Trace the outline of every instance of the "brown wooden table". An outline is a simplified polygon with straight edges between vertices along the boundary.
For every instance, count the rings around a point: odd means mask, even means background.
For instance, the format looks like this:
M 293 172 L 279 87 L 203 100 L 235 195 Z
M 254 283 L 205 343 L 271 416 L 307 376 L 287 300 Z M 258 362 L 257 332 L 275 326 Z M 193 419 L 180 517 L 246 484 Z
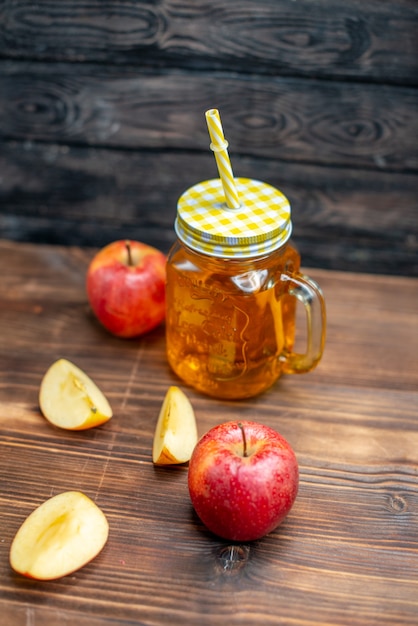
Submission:
M 300 462 L 300 491 L 294 507 L 281 527 L 262 540 L 246 545 L 230 545 L 207 532 L 193 513 L 187 490 L 187 467 L 155 468 L 151 461 L 152 438 L 159 409 L 168 386 L 178 382 L 165 363 L 163 327 L 137 341 L 118 340 L 101 329 L 89 311 L 84 290 L 85 270 L 93 252 L 87 250 L 0 242 L 0 478 L 0 621 L 4 626 L 129 625 L 283 624 L 288 625 L 397 625 L 418 624 L 418 279 L 308 270 L 323 285 L 328 311 L 328 337 L 325 355 L 319 367 L 308 375 L 284 377 L 270 392 L 248 402 L 216 402 L 184 387 L 194 405 L 200 434 L 219 422 L 244 417 L 267 423 L 281 432 L 292 443 Z M 110 523 L 108 544 L 93 562 L 72 575 L 53 582 L 32 581 L 16 575 L 8 565 L 10 542 L 23 519 L 46 498 L 70 488 L 84 491 L 102 508 Z M 46 368 L 58 357 L 70 358 L 97 381 L 113 405 L 114 418 L 102 427 L 74 434 L 51 426 L 38 411 L 38 388 Z

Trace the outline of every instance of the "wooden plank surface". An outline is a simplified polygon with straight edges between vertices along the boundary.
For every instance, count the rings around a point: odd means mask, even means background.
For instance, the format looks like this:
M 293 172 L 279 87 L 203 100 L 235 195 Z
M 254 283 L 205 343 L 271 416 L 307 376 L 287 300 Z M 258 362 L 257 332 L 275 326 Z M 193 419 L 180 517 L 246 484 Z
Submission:
M 417 93 L 413 89 L 285 79 L 241 78 L 227 76 L 181 75 L 181 90 L 176 72 L 148 76 L 132 70 L 100 69 L 94 66 L 75 68 L 69 65 L 5 63 L 0 82 L 0 134 L 4 139 L 0 148 L 0 231 L 5 238 L 73 245 L 101 245 L 125 233 L 164 249 L 172 243 L 174 211 L 179 194 L 197 181 L 217 176 L 202 112 L 215 103 L 220 108 L 231 147 L 230 151 L 235 175 L 261 179 L 283 190 L 292 204 L 296 240 L 307 263 L 325 268 L 418 276 L 417 147 Z
M 291 3 L 284 0 L 241 0 L 239 5 L 223 0 L 184 2 L 176 0 L 149 0 L 145 2 L 132 2 L 128 0 L 109 1 L 104 4 L 99 0 L 89 2 L 65 0 L 56 5 L 43 1 L 39 2 L 3 0 L 0 4 L 0 55 L 19 59 L 91 61 L 133 65 L 182 67 L 201 70 L 230 68 L 230 70 L 269 74 L 282 73 L 337 78 L 360 78 L 364 80 L 405 84 L 417 84 L 416 30 L 418 21 L 418 13 L 415 0 L 393 0 L 382 3 L 378 0 L 353 0 L 349 3 L 339 0 L 299 0 Z
M 277 624 L 352 626 L 415 625 L 418 617 L 418 334 L 417 329 L 418 279 L 353 274 L 310 269 L 309 274 L 320 282 L 327 300 L 328 336 L 324 359 L 311 375 L 284 377 L 269 393 L 242 403 L 212 400 L 184 387 L 195 407 L 200 435 L 218 422 L 245 417 L 264 422 L 279 430 L 292 444 L 300 462 L 301 484 L 296 504 L 281 527 L 262 540 L 246 545 L 231 545 L 208 534 L 193 513 L 187 493 L 187 468 L 154 469 L 151 460 L 152 435 L 166 387 L 178 382 L 165 363 L 163 327 L 136 341 L 117 340 L 100 328 L 89 312 L 84 291 L 85 272 L 92 250 L 41 246 L 0 241 L 0 264 L 4 270 L 0 288 L 0 609 L 5 626 L 80 624 L 84 626 L 230 623 L 234 625 Z M 8 566 L 8 550 L 15 531 L 32 509 L 52 494 L 72 488 L 83 490 L 103 509 L 111 524 L 108 544 L 96 560 L 71 576 L 49 583 L 26 580 L 14 574 Z M 41 377 L 51 362 L 62 355 L 83 367 L 110 397 L 115 417 L 103 427 L 80 433 L 69 433 L 50 426 L 39 413 L 37 397 Z
M 232 158 L 240 154 L 296 163 L 315 163 L 319 165 L 376 169 L 380 171 L 418 171 L 418 152 L 416 139 L 418 98 L 416 88 L 394 86 L 243 74 L 217 73 L 186 73 L 173 70 L 157 70 L 150 74 L 147 70 L 112 66 L 100 67 L 85 63 L 75 69 L 74 64 L 1 62 L 0 67 L 0 133 L 7 139 L 134 149 L 151 148 L 155 150 L 171 149 L 207 152 L 210 147 L 204 113 L 208 108 L 219 107 Z
M 264 180 L 284 190 L 292 203 L 297 241 L 306 264 L 331 269 L 418 276 L 418 194 L 417 41 L 418 7 L 415 0 L 354 0 L 350 3 L 340 0 L 244 0 L 237 6 L 223 0 L 184 2 L 176 0 L 101 1 L 65 0 L 59 3 L 0 0 L 0 237 L 20 241 L 97 246 L 127 233 L 165 250 L 172 242 L 172 213 L 180 192 L 198 181 L 216 175 L 203 114 L 208 107 L 220 108 L 235 173 Z
M 32 142 L 24 143 L 4 142 L 0 154 L 1 187 L 0 232 L 7 239 L 87 246 L 104 245 L 116 238 L 135 238 L 167 251 L 174 239 L 173 227 L 178 197 L 189 187 L 202 179 L 217 176 L 213 157 L 209 149 L 201 153 L 180 150 L 156 151 L 151 150 L 137 151 L 111 150 Z M 416 209 L 418 178 L 414 173 L 363 171 L 352 168 L 325 168 L 314 165 L 279 162 L 235 154 L 233 158 L 236 175 L 261 179 L 281 189 L 289 199 L 292 209 L 293 237 L 307 265 L 333 269 L 366 271 L 370 273 L 418 276 L 418 213 Z

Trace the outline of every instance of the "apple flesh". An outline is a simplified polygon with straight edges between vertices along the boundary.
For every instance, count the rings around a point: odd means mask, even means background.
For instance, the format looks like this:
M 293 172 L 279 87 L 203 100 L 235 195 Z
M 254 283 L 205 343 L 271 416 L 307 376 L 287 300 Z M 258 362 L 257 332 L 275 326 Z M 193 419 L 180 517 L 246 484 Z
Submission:
M 87 374 L 71 362 L 65 359 L 60 359 L 52 364 L 45 374 L 41 382 L 39 394 L 39 404 L 44 417 L 51 423 L 61 428 L 71 430 L 83 430 L 103 424 L 112 417 L 112 410 L 108 401 L 102 392 L 90 378 Z
M 200 439 L 195 448 L 189 464 L 188 485 L 191 500 L 197 514 L 206 527 L 220 537 L 234 541 L 249 541 L 261 538 L 276 528 L 288 514 L 297 496 L 299 477 L 297 458 L 290 445 L 279 433 L 267 426 L 251 421 L 233 422 L 216 425 Z
M 153 462 L 157 465 L 168 465 L 185 463 L 189 461 L 198 439 L 196 420 L 193 408 L 188 398 L 181 389 L 175 386 L 171 386 L 168 390 L 164 399 L 159 415 L 153 441 Z
M 30 578 L 41 580 L 53 580 L 69 574 L 81 568 L 99 554 L 106 543 L 109 531 L 107 519 L 97 505 L 84 494 L 76 491 L 68 491 L 57 495 L 44 502 L 28 516 L 17 532 L 11 545 L 9 558 L 11 567 L 18 573 Z
M 127 338 L 139 336 L 158 326 L 165 319 L 165 297 L 166 257 L 162 252 L 142 242 L 125 240 L 120 240 L 107 245 L 94 256 L 88 268 L 86 280 L 86 290 L 90 305 L 96 317 L 107 330 L 117 336 Z

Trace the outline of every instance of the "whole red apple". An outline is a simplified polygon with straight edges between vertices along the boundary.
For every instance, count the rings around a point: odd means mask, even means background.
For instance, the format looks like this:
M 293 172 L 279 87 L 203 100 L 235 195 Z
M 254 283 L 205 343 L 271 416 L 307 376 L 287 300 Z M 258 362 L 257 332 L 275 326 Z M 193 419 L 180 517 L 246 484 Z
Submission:
M 162 252 L 146 244 L 136 241 L 119 240 L 108 245 L 98 252 L 91 261 L 87 273 L 86 288 L 89 301 L 93 311 L 103 326 L 116 336 L 127 338 L 138 336 L 149 331 L 161 323 L 165 316 L 165 297 L 166 257 Z
M 214 427 L 199 440 L 194 450 L 189 464 L 188 483 L 191 500 L 196 512 L 207 528 L 220 537 L 235 541 L 251 541 L 262 537 L 276 528 L 289 512 L 295 500 L 298 490 L 299 475 L 297 459 L 289 443 L 278 433 L 270 427 L 251 421 L 232 421 Z

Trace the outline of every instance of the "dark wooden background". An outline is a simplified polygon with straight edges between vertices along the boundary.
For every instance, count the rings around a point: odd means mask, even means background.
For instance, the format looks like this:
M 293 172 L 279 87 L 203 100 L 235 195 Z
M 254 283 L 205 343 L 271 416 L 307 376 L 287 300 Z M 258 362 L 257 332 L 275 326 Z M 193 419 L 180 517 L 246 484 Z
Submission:
M 291 199 L 295 240 L 307 266 L 377 273 L 418 275 L 418 35 L 418 3 L 414 0 L 297 0 L 194 0 L 107 0 L 62 0 L 58 1 L 0 0 L 0 237 L 13 240 L 98 247 L 121 236 L 141 239 L 167 251 L 174 238 L 173 227 L 177 197 L 191 184 L 217 175 L 203 114 L 210 106 L 220 109 L 235 175 L 259 178 L 279 187 Z

